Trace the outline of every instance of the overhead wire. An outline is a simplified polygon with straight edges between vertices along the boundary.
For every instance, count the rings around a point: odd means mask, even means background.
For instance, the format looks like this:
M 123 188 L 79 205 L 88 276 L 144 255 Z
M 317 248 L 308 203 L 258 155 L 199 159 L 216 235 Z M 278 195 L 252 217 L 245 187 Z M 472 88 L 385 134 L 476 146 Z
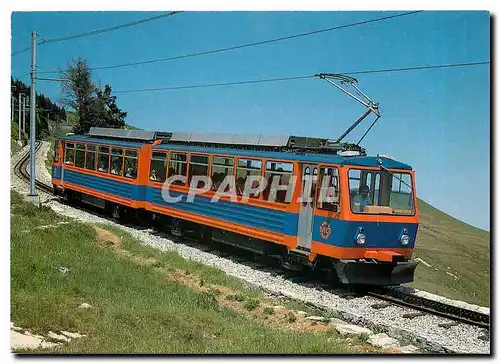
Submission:
M 182 11 L 174 11 L 167 13 L 158 15 L 136 21 L 123 24 L 111 27 L 77 34 L 73 35 L 55 38 L 45 39 L 40 42 L 40 44 L 45 44 L 58 42 L 73 39 L 94 35 L 103 33 L 115 30 L 133 26 L 144 23 L 156 20 L 174 15 L 179 13 Z
M 157 15 L 143 19 L 110 27 L 76 34 L 62 37 L 51 38 L 47 39 L 41 36 L 42 39 L 36 45 L 41 45 L 74 39 L 99 34 L 115 30 L 133 26 L 156 20 L 174 15 L 179 13 L 183 11 L 173 11 L 171 12 Z M 28 51 L 32 48 L 31 47 L 26 48 L 12 52 L 11 57 Z
M 316 77 L 313 75 L 301 75 L 299 76 L 295 76 L 275 78 L 259 79 L 228 82 L 190 85 L 176 86 L 171 86 L 152 88 L 121 90 L 114 91 L 115 94 L 120 93 L 129 93 L 150 92 L 174 90 L 188 89 L 205 88 L 225 86 L 230 86 L 261 83 L 296 80 Z M 369 70 L 345 72 L 339 72 L 342 74 L 349 75 L 362 74 L 379 73 L 398 72 L 420 70 L 438 69 L 460 67 L 474 66 L 490 64 L 490 61 L 479 61 L 477 62 L 446 64 L 425 66 L 421 66 L 398 68 L 390 68 L 375 70 Z
M 327 28 L 320 29 L 308 32 L 295 34 L 293 35 L 275 38 L 233 46 L 198 52 L 176 56 L 142 61 L 127 63 L 110 65 L 98 67 L 93 67 L 89 68 L 90 71 L 94 71 L 143 65 L 195 57 L 200 56 L 219 53 L 239 49 L 261 45 L 279 42 L 296 38 L 317 34 L 356 26 L 382 21 L 414 14 L 421 12 L 422 11 L 411 11 L 403 13 L 382 17 L 361 21 L 351 23 Z M 45 71 L 39 73 L 60 73 L 64 71 Z

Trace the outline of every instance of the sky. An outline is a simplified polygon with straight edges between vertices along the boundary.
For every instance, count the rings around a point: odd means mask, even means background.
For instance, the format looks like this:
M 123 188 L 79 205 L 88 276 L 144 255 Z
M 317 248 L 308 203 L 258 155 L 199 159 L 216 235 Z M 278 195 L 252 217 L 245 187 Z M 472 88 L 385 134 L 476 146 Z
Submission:
M 382 117 L 362 143 L 370 155 L 385 154 L 412 166 L 416 173 L 418 196 L 435 207 L 463 221 L 488 231 L 490 226 L 490 65 L 362 74 L 356 75 L 361 89 L 380 105 Z M 448 12 L 426 11 L 406 16 L 277 42 L 208 55 L 131 67 L 93 71 L 93 78 L 101 87 L 109 83 L 114 91 L 217 83 L 310 75 L 321 73 L 346 73 L 359 71 L 484 61 L 490 61 L 490 15 L 486 12 Z M 128 112 L 126 123 L 148 130 L 261 133 L 337 138 L 365 109 L 320 78 L 308 78 L 300 80 L 154 92 L 116 93 L 118 106 Z M 96 67 L 170 57 L 292 35 L 402 13 L 398 12 L 187 12 L 120 30 L 61 42 L 40 45 L 37 50 L 37 70 L 39 77 L 58 77 L 42 72 L 64 69 L 77 57 L 85 57 L 90 67 Z M 13 12 L 12 17 L 12 51 L 29 47 L 31 30 L 35 30 L 44 40 L 108 27 L 150 17 L 159 12 Z M 29 84 L 30 51 L 12 57 L 12 76 Z M 58 101 L 62 96 L 59 83 L 39 80 L 36 90 Z M 348 136 L 347 141 L 357 141 L 371 123 L 371 119 L 364 122 Z

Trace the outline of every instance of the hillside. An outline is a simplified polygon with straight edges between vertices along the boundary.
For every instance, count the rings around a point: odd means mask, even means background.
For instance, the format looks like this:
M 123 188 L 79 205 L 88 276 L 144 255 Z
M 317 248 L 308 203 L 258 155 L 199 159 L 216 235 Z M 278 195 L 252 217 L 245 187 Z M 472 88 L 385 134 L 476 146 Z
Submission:
M 446 214 L 419 199 L 420 222 L 415 251 L 414 258 L 420 258 L 431 267 L 420 263 L 416 270 L 413 287 L 451 298 L 485 306 L 489 306 L 490 287 L 490 233 L 462 222 Z

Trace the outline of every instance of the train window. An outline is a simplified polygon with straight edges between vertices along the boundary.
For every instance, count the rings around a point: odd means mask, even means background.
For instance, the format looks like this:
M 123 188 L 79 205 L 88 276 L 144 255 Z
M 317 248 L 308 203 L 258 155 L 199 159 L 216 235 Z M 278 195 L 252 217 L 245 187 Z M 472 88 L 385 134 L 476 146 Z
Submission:
M 389 206 L 393 209 L 393 213 L 404 214 L 412 214 L 413 206 L 413 194 L 411 182 L 411 176 L 406 173 L 392 173 L 391 178 L 392 176 L 391 190 L 389 200 Z
M 111 174 L 121 176 L 123 171 L 123 160 L 124 162 L 123 153 L 123 149 L 119 148 L 112 148 L 111 157 Z
M 150 180 L 157 182 L 164 182 L 166 177 L 166 170 L 167 152 L 153 152 L 152 154 L 150 172 Z
M 125 153 L 125 160 L 124 165 L 125 177 L 134 179 L 137 177 L 138 155 L 138 151 L 136 150 L 126 150 Z
M 54 151 L 53 158 L 53 162 L 59 162 L 59 149 L 60 141 L 56 140 L 54 144 Z
M 247 179 L 251 176 L 261 176 L 262 165 L 262 161 L 258 160 L 248 159 L 238 159 L 237 171 L 236 176 L 236 191 L 238 195 L 242 195 L 244 191 Z M 258 198 L 259 196 L 258 192 L 249 193 L 249 197 Z M 259 181 L 253 181 L 251 188 L 257 188 L 259 185 Z
M 168 177 L 177 176 L 182 176 L 186 177 L 187 171 L 187 154 L 183 153 L 171 153 L 168 172 Z M 186 184 L 177 179 L 172 182 L 172 184 L 177 185 L 184 185 Z
M 95 163 L 96 159 L 95 156 L 95 152 L 96 148 L 95 145 L 89 144 L 87 144 L 86 149 L 86 163 L 85 168 L 91 170 L 95 170 Z
M 211 189 L 214 191 L 217 191 L 224 180 L 227 176 L 233 176 L 234 168 L 234 158 L 229 157 L 212 156 L 212 175 L 211 177 L 212 181 L 212 185 Z M 226 190 L 223 192 L 229 192 L 231 184 L 227 184 Z
M 103 146 L 99 146 L 98 151 L 99 149 L 98 158 L 98 171 L 105 173 L 108 173 L 109 169 L 109 147 Z
M 338 211 L 339 195 L 339 188 L 338 169 L 335 167 L 320 167 L 320 172 L 318 184 L 318 189 L 317 206 L 319 209 L 333 211 Z
M 85 163 L 85 144 L 76 144 L 75 157 L 75 166 L 78 167 L 83 168 Z
M 209 157 L 206 155 L 201 155 L 191 154 L 190 158 L 189 171 L 189 180 L 188 182 L 190 186 L 193 175 L 194 176 L 208 176 L 209 172 Z M 199 180 L 197 188 L 203 187 L 203 182 Z
M 349 184 L 351 204 L 351 210 L 355 213 L 364 213 L 410 215 L 414 213 L 412 184 L 411 175 L 408 173 L 404 173 L 384 171 L 349 169 Z
M 293 164 L 279 161 L 267 161 L 266 163 L 265 178 L 267 182 L 267 186 L 263 192 L 263 198 L 270 201 L 284 203 L 289 203 L 290 199 L 287 199 L 287 195 L 288 189 L 281 189 L 284 188 L 288 188 L 293 174 Z M 275 188 L 275 192 L 271 190 Z
M 74 143 L 66 143 L 65 154 L 65 164 L 69 165 L 73 165 L 74 163 L 74 159 L 75 147 Z

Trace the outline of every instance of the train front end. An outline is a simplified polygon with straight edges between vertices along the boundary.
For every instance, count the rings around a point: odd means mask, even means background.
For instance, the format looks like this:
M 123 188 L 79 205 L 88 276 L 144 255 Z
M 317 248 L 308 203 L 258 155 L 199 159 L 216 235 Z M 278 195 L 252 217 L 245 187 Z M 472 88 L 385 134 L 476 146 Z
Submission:
M 336 214 L 326 214 L 321 212 L 315 216 L 315 231 L 313 235 L 313 249 L 333 258 L 333 265 L 341 283 L 348 284 L 377 285 L 388 286 L 412 282 L 417 264 L 412 258 L 418 227 L 418 214 L 414 173 L 408 165 L 383 157 L 373 157 L 361 156 L 350 159 L 340 167 L 339 210 Z

